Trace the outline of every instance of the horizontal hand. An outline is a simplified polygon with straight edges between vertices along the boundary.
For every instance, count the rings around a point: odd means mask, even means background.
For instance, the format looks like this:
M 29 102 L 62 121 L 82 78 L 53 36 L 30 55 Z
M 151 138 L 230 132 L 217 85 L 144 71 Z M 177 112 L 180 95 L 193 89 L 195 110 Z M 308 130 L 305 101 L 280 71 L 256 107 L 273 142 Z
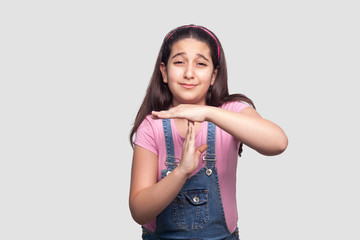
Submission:
M 185 104 L 181 104 L 168 110 L 160 111 L 152 111 L 152 117 L 156 119 L 173 118 L 186 119 L 193 122 L 202 122 L 206 120 L 206 117 L 208 106 L 200 105 Z

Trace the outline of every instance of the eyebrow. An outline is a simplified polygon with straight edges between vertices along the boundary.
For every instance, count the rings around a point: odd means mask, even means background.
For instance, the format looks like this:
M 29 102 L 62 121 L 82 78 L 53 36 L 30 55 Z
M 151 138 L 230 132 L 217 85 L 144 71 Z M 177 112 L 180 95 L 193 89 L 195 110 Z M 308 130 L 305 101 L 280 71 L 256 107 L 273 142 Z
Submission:
M 171 59 L 173 59 L 178 56 L 186 55 L 186 53 L 184 52 L 180 52 L 171 57 Z M 209 60 L 203 55 L 199 53 L 195 54 L 200 57 L 209 62 Z

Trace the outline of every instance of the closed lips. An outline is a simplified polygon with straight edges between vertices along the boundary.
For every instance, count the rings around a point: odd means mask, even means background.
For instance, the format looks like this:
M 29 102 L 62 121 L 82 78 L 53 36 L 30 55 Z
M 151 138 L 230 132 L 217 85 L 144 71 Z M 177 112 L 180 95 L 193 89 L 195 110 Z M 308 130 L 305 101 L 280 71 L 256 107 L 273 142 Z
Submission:
M 197 84 L 179 84 L 185 88 L 194 88 L 196 85 Z

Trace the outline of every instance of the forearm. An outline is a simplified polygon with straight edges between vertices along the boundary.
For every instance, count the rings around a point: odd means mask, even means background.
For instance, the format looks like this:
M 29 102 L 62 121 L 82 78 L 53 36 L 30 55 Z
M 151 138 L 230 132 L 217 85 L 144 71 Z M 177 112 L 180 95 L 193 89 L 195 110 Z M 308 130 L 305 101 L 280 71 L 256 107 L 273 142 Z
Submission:
M 130 209 L 133 217 L 136 222 L 142 225 L 150 221 L 156 217 L 160 213 L 172 202 L 180 190 L 187 179 L 188 176 L 179 169 L 180 168 L 175 168 L 172 172 L 160 181 L 150 187 L 143 190 L 136 194 L 130 201 Z
M 261 117 L 252 109 L 245 109 L 239 113 L 215 107 L 207 107 L 206 114 L 206 120 L 212 122 L 216 125 L 224 130 L 246 145 L 265 155 L 274 155 L 279 154 L 285 150 L 287 146 L 287 137 L 281 128 L 272 122 Z M 242 113 L 246 111 L 246 114 Z

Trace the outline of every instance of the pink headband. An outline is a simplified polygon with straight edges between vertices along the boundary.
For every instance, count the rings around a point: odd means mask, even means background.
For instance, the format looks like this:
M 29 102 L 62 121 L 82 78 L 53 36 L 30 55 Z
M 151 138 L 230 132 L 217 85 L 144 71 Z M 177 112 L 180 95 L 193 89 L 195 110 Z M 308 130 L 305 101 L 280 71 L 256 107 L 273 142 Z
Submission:
M 220 53 L 220 49 L 218 41 L 216 37 L 208 30 L 202 27 L 194 25 L 187 25 L 189 26 L 184 26 L 180 27 L 175 30 L 168 36 L 167 40 L 169 40 L 169 39 L 178 29 L 191 27 L 198 28 L 202 29 L 203 30 L 209 34 L 216 42 L 217 46 L 217 52 L 218 50 L 217 54 L 218 58 L 219 61 Z

